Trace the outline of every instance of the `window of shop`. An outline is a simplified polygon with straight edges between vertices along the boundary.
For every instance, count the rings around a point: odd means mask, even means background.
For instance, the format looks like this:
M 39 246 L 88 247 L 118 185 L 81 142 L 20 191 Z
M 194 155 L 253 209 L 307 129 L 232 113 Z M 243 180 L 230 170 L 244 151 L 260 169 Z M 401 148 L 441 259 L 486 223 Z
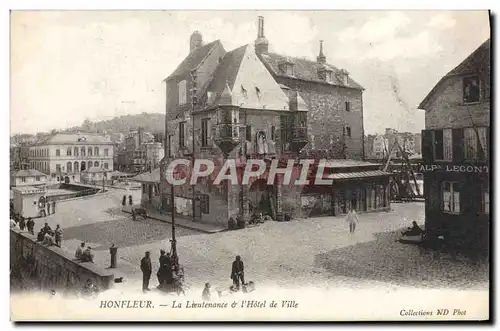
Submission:
M 458 182 L 442 182 L 442 194 L 441 198 L 442 200 L 442 211 L 449 213 L 454 213 L 456 214 L 460 213 L 460 191 Z
M 490 206 L 489 201 L 489 186 L 485 186 L 482 190 L 482 212 L 486 214 L 489 214 L 489 210 Z
M 200 208 L 202 213 L 205 214 L 209 214 L 209 195 L 203 194 L 199 196 L 200 198 Z

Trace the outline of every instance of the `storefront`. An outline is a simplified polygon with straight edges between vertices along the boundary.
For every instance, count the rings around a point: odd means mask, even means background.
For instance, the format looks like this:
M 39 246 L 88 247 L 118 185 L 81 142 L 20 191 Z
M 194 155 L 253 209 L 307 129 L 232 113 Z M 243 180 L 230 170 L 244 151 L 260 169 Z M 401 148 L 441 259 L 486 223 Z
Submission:
M 448 242 L 464 244 L 468 243 L 475 245 L 480 243 L 488 245 L 489 231 L 489 167 L 485 165 L 459 164 L 433 164 L 421 166 L 421 170 L 424 174 L 424 189 L 426 201 L 426 229 L 431 237 L 441 236 Z
M 352 206 L 359 213 L 369 212 L 390 211 L 389 186 L 390 173 L 379 170 L 381 165 L 358 161 L 354 164 L 350 164 L 346 166 L 345 162 L 334 161 L 325 172 L 325 176 L 332 179 L 333 183 L 331 186 L 315 185 L 304 187 L 301 193 L 301 208 L 303 217 L 324 216 L 337 216 L 347 214 Z

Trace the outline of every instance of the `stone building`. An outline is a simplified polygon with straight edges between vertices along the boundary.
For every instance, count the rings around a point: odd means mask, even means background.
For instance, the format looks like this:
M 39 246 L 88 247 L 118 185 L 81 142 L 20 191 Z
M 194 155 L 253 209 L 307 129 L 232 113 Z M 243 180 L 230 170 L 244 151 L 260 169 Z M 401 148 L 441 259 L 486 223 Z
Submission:
M 388 175 L 371 169 L 376 165 L 362 162 L 364 145 L 362 94 L 363 88 L 352 79 L 347 72 L 328 64 L 321 45 L 317 62 L 268 53 L 268 42 L 264 35 L 263 18 L 259 17 L 259 31 L 255 44 L 241 46 L 227 53 L 219 39 L 204 45 L 201 33 L 195 31 L 190 38 L 190 52 L 172 74 L 165 79 L 167 99 L 166 110 L 166 140 L 165 165 L 173 160 L 183 158 L 194 159 L 207 158 L 220 164 L 229 158 L 244 167 L 252 159 L 264 160 L 268 165 L 275 160 L 293 160 L 297 166 L 300 159 L 314 152 L 323 151 L 326 158 L 353 159 L 358 163 L 349 165 L 333 163 L 335 173 L 352 172 L 338 177 L 339 184 L 325 193 L 309 188 L 307 194 L 317 196 L 306 201 L 300 197 L 304 186 L 284 186 L 279 180 L 268 186 L 266 174 L 247 185 L 211 185 L 211 180 L 191 186 L 187 184 L 174 187 L 176 211 L 195 220 L 226 224 L 230 217 L 247 220 L 252 213 L 260 212 L 271 215 L 275 219 L 281 219 L 284 214 L 299 215 L 320 195 L 328 195 L 332 205 L 322 212 L 328 214 L 345 212 L 351 203 L 364 205 L 365 181 L 382 183 L 384 193 L 388 184 Z M 160 199 L 150 199 L 158 209 L 169 210 L 171 186 L 161 177 Z M 155 183 L 147 175 L 143 183 Z M 150 184 L 149 192 L 155 197 L 155 191 Z M 380 203 L 380 208 L 388 208 L 388 203 Z M 346 208 L 339 208 L 341 198 Z M 351 188 L 345 190 L 339 186 Z
M 420 104 L 419 108 L 425 110 L 425 128 L 422 132 L 422 150 L 423 164 L 420 169 L 424 174 L 424 187 L 426 203 L 426 229 L 431 237 L 443 236 L 445 240 L 463 246 L 468 243 L 487 247 L 489 238 L 490 210 L 490 123 L 491 110 L 490 71 L 490 40 L 488 39 L 466 59 L 441 79 Z
M 30 146 L 28 151 L 30 168 L 40 171 L 59 181 L 63 181 L 66 176 L 71 180 L 78 179 L 81 172 L 92 167 L 101 167 L 105 169 L 113 170 L 113 144 L 110 139 L 98 134 L 92 133 L 55 133 L 45 138 Z

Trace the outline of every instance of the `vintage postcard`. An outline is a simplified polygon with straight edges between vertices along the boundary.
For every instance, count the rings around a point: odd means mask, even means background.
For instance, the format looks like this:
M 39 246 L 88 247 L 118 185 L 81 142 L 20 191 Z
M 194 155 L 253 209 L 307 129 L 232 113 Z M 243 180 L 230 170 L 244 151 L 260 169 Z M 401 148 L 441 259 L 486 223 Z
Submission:
M 491 66 L 490 11 L 260 11 L 12 11 L 10 17 L 11 100 L 10 121 L 10 270 L 11 321 L 486 321 L 490 319 L 490 166 Z

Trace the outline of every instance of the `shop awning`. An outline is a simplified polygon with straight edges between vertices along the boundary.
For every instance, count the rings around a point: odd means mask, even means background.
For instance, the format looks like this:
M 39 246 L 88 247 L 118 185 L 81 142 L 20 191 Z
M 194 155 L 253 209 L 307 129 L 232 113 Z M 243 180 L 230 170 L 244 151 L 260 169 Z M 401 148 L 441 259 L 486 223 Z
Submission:
M 351 179 L 366 178 L 375 177 L 390 176 L 391 174 L 387 172 L 385 172 L 381 170 L 373 170 L 371 171 L 358 172 L 336 173 L 328 174 L 328 178 L 335 180 L 342 180 Z

